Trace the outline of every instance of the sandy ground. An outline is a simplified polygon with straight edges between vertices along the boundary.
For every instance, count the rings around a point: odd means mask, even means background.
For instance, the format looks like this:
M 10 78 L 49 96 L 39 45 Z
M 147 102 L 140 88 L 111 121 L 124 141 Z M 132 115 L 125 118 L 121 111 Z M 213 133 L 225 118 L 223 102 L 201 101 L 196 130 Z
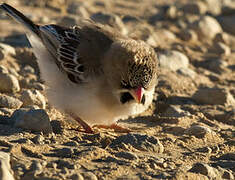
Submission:
M 120 124 L 131 129 L 131 133 L 114 132 L 113 130 L 95 129 L 95 134 L 87 134 L 77 131 L 79 125 L 69 117 L 64 115 L 49 105 L 45 97 L 37 98 L 30 101 L 23 98 L 23 94 L 28 91 L 37 92 L 43 97 L 44 81 L 40 79 L 37 64 L 22 28 L 11 19 L 0 13 L 0 41 L 13 47 L 13 50 L 8 48 L 0 48 L 0 74 L 11 74 L 20 85 L 17 90 L 4 91 L 1 87 L 1 96 L 6 95 L 20 101 L 19 105 L 5 107 L 0 97 L 0 151 L 8 154 L 10 158 L 10 170 L 15 179 L 46 179 L 50 180 L 59 179 L 91 179 L 126 179 L 130 180 L 141 179 L 234 179 L 235 163 L 235 141 L 234 137 L 235 111 L 235 36 L 227 33 L 224 27 L 211 36 L 217 27 L 212 24 L 208 26 L 213 28 L 205 33 L 207 26 L 196 27 L 195 22 L 206 14 L 220 22 L 220 18 L 235 16 L 235 8 L 231 5 L 230 14 L 226 14 L 227 11 L 212 12 L 216 9 L 216 1 L 204 1 L 191 7 L 190 1 L 182 0 L 173 1 L 135 0 L 125 0 L 107 1 L 103 0 L 81 1 L 50 0 L 34 1 L 21 0 L 23 1 L 5 1 L 23 12 L 34 21 L 40 24 L 56 23 L 66 25 L 71 25 L 77 22 L 82 18 L 87 18 L 99 12 L 108 13 L 109 21 L 103 17 L 105 23 L 109 23 L 120 30 L 123 34 L 146 41 L 154 47 L 158 55 L 174 51 L 182 53 L 188 60 L 188 64 L 183 66 L 183 60 L 176 64 L 164 66 L 164 63 L 160 62 L 161 70 L 158 80 L 154 102 L 147 112 L 138 117 L 134 117 L 127 120 L 120 120 Z M 17 126 L 12 115 L 18 108 L 39 108 L 45 110 L 50 119 L 49 127 L 53 130 L 48 134 L 35 131 L 35 127 Z M 227 5 L 221 2 L 219 10 Z M 173 55 L 173 60 L 178 58 Z

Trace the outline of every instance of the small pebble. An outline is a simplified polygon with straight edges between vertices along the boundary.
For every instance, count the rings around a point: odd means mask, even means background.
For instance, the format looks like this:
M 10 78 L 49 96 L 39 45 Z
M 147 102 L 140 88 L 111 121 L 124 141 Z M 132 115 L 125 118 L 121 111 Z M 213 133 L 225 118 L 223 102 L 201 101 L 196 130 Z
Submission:
M 48 115 L 45 110 L 41 109 L 29 109 L 31 110 L 25 109 L 18 109 L 13 113 L 11 117 L 11 121 L 13 121 L 15 127 L 20 128 L 26 129 L 27 130 L 31 130 L 37 132 L 42 132 L 46 134 L 50 133 L 52 132 L 52 128 L 50 124 L 50 119 Z
M 45 144 L 42 142 L 46 139 L 41 135 L 36 135 L 33 139 L 32 137 L 32 141 L 36 144 Z
M 196 102 L 200 104 L 204 104 L 219 105 L 219 104 L 223 105 L 225 104 L 235 106 L 235 100 L 228 90 L 224 88 L 202 88 L 198 90 L 197 90 L 192 97 Z
M 20 99 L 23 103 L 23 107 L 29 106 L 32 105 L 36 105 L 41 108 L 44 109 L 45 109 L 46 105 L 46 100 L 44 96 L 39 92 L 41 91 L 35 90 L 24 90 L 21 95 Z
M 217 35 L 215 34 L 223 32 L 222 28 L 216 19 L 210 16 L 206 15 L 207 16 L 202 16 L 199 20 L 194 23 L 192 27 L 198 34 L 199 39 L 202 40 L 212 39 Z
M 15 76 L 8 74 L 0 74 L 0 84 L 1 84 L 0 88 L 0 92 L 5 93 L 14 93 L 20 91 L 20 88 L 18 80 Z
M 74 174 L 71 176 L 70 177 L 71 180 L 84 180 L 83 176 L 79 173 L 75 173 L 77 174 Z
M 1 168 L 0 179 L 3 180 L 14 180 L 13 172 L 11 168 L 10 161 L 10 155 L 7 153 L 1 151 L 0 154 L 0 170 Z
M 103 24 L 107 24 L 116 28 L 124 35 L 127 35 L 128 31 L 121 19 L 120 20 L 119 16 L 112 14 L 100 12 L 94 14 L 90 17 L 93 21 Z
M 181 107 L 174 105 L 170 105 L 163 114 L 164 117 L 180 117 L 189 116 L 190 114 L 190 113 L 179 108 Z
M 16 109 L 20 108 L 23 103 L 19 100 L 15 98 L 2 94 L 0 94 L 0 108 L 3 108 Z
M 23 68 L 20 73 L 24 76 L 28 74 L 34 74 L 35 72 L 34 68 L 29 65 L 27 65 L 24 67 Z
M 197 138 L 201 138 L 205 137 L 206 134 L 211 133 L 212 133 L 211 129 L 208 128 L 203 126 L 198 125 L 194 125 L 192 126 L 185 131 L 186 134 L 193 135 L 197 137 Z
M 0 74 L 8 74 L 8 70 L 5 66 L 1 65 L 0 66 Z
M 191 69 L 187 68 L 181 68 L 177 70 L 177 74 L 178 73 L 184 76 L 189 77 L 193 79 L 195 78 L 196 74 L 196 72 Z
M 214 52 L 218 54 L 227 56 L 231 54 L 231 50 L 230 47 L 225 44 L 221 42 L 219 42 L 215 44 L 214 47 Z
M 223 173 L 222 178 L 225 179 L 234 180 L 234 176 L 233 173 L 227 170 L 226 169 Z
M 124 152 L 122 151 L 115 154 L 116 157 L 127 159 L 130 160 L 137 160 L 138 158 L 135 154 L 128 152 Z
M 83 175 L 83 176 L 85 180 L 98 180 L 98 179 L 95 174 L 94 174 L 91 172 L 86 172 L 81 174 Z
M 130 134 L 120 136 L 113 140 L 111 144 L 109 146 L 113 148 L 117 147 L 121 147 L 126 145 L 130 145 L 134 148 L 139 149 L 137 150 L 147 151 L 151 151 L 159 153 L 161 153 L 164 151 L 164 147 L 163 146 L 158 139 L 153 136 L 150 136 L 141 134 L 133 133 L 128 133 Z
M 195 1 L 195 2 L 186 3 L 183 7 L 182 9 L 184 13 L 195 14 L 201 15 L 206 13 L 207 9 L 206 5 L 205 4 L 205 3 L 199 1 Z
M 196 32 L 192 30 L 184 29 L 186 30 L 182 30 L 179 35 L 182 40 L 187 41 L 196 41 L 198 38 Z
M 203 163 L 195 163 L 191 169 L 189 170 L 190 172 L 199 173 L 210 177 L 211 178 L 221 177 L 219 175 L 219 173 L 216 169 L 212 167 L 207 164 Z
M 159 57 L 160 67 L 169 69 L 173 71 L 176 71 L 181 68 L 188 68 L 189 62 L 189 60 L 187 56 L 186 56 L 182 53 L 178 51 L 166 51 L 164 52 L 159 54 L 158 59 Z
M 72 157 L 73 153 L 72 149 L 70 148 L 62 148 L 60 149 L 55 149 L 56 153 L 56 156 L 59 157 L 64 158 L 69 157 L 67 158 Z
M 0 60 L 4 58 L 5 56 L 9 54 L 14 55 L 16 54 L 15 50 L 16 49 L 11 46 L 7 44 L 0 43 Z

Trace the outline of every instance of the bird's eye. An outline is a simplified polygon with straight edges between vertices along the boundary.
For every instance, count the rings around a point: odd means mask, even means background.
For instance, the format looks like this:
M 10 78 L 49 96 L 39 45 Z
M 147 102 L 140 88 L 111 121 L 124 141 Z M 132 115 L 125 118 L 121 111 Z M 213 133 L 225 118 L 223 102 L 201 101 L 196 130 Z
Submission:
M 123 92 L 125 93 L 121 93 L 120 101 L 123 105 L 124 104 L 132 100 L 134 100 L 133 96 L 128 92 Z

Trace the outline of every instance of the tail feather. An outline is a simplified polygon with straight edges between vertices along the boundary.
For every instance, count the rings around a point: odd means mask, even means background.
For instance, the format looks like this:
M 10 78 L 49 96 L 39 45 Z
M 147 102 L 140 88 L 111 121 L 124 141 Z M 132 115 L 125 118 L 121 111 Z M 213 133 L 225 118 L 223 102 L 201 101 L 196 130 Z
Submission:
M 16 10 L 16 9 L 5 3 L 2 3 L 0 6 L 1 9 L 4 10 L 7 14 L 8 15 L 14 19 L 21 24 L 22 24 L 29 30 L 38 36 L 39 36 L 40 32 L 39 34 L 39 26 L 35 24 L 28 18 L 20 12 Z

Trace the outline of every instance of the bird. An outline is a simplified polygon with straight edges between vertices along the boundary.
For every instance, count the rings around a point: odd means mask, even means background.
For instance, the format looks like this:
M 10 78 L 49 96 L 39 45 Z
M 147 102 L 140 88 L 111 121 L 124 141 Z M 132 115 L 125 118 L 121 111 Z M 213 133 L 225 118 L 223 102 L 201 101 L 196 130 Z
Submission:
M 157 83 L 159 68 L 157 55 L 153 48 L 142 40 L 135 40 L 123 35 L 113 28 L 108 26 L 97 23 L 91 20 L 83 20 L 78 24 L 72 27 L 65 27 L 54 24 L 42 25 L 37 25 L 20 12 L 8 4 L 2 3 L 0 7 L 9 16 L 25 27 L 27 37 L 35 54 L 40 71 L 40 76 L 45 82 L 46 88 L 45 93 L 50 104 L 60 111 L 68 115 L 75 120 L 82 126 L 85 133 L 94 133 L 94 126 L 106 128 L 121 129 L 126 129 L 116 123 L 118 120 L 127 118 L 131 116 L 136 116 L 143 112 L 151 105 Z

